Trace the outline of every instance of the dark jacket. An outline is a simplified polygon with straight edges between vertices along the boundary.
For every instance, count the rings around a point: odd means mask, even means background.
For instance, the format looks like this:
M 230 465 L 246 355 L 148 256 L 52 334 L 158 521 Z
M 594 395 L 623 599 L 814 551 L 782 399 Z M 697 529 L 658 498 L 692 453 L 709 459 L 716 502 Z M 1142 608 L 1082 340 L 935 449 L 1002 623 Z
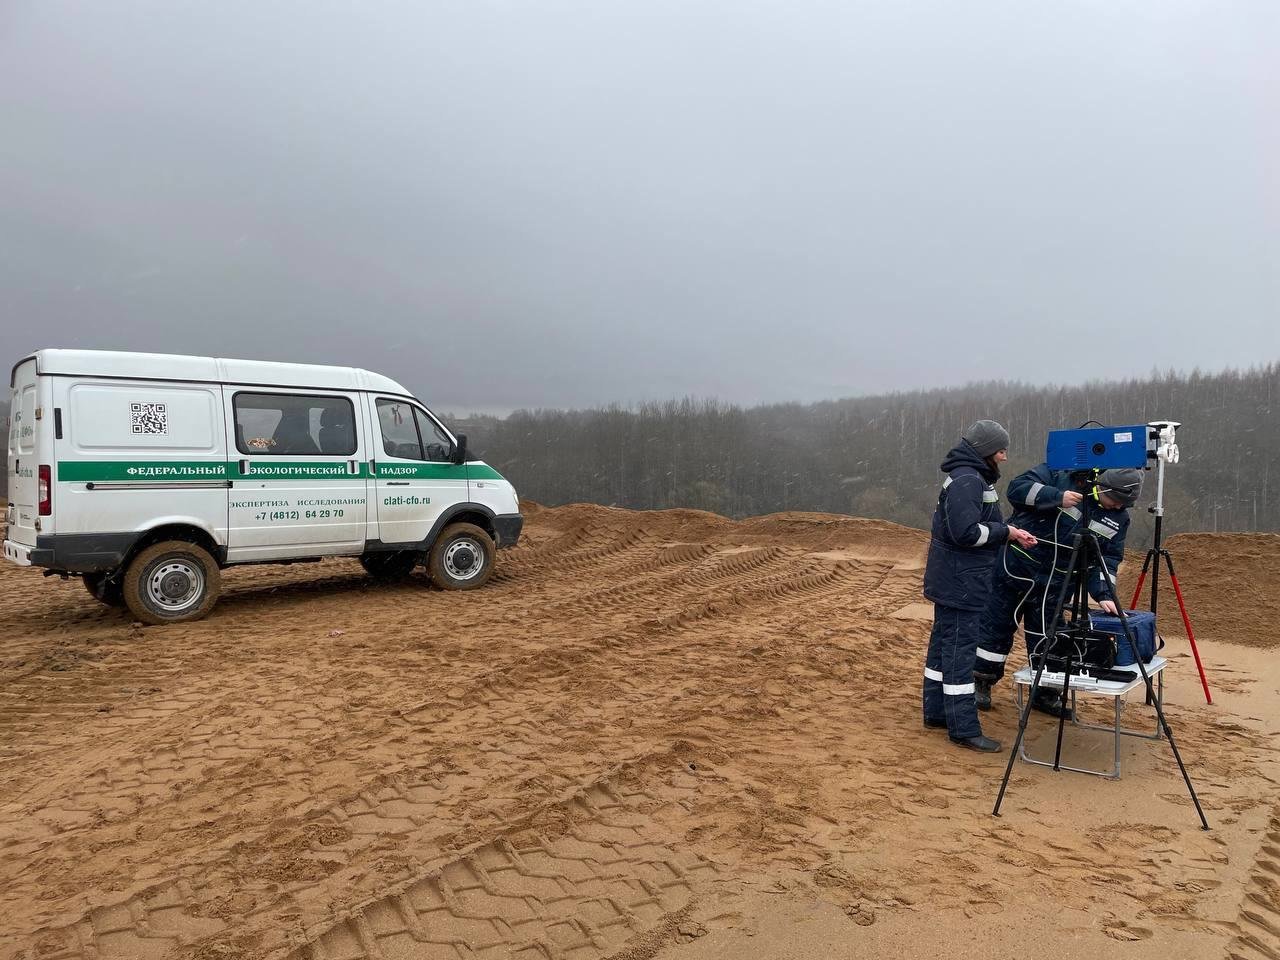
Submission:
M 1072 536 L 1083 518 L 1083 506 L 1066 510 L 1061 509 L 1064 491 L 1075 489 L 1084 494 L 1087 490 L 1073 484 L 1069 471 L 1054 471 L 1044 463 L 1021 474 L 1009 483 L 1006 495 L 1015 511 L 1009 522 L 1035 535 L 1041 541 L 1037 547 L 1028 549 L 1009 544 L 1002 551 L 997 569 L 1019 578 L 1030 577 L 1041 583 L 1065 572 L 1069 562 Z M 1125 508 L 1109 510 L 1094 502 L 1089 506 L 1090 529 L 1097 534 L 1104 566 L 1091 568 L 1088 589 L 1094 601 L 1108 597 L 1103 578 L 1109 579 L 1114 589 L 1116 571 L 1123 558 L 1124 545 L 1130 522 L 1129 512 Z
M 932 521 L 931 538 L 924 580 L 924 596 L 936 603 L 967 610 L 980 610 L 985 606 L 990 590 L 991 571 L 996 549 L 1007 540 L 1008 528 L 1003 520 L 994 483 L 999 477 L 998 469 L 979 456 L 968 442 L 963 440 L 944 457 L 941 468 L 946 474 Z

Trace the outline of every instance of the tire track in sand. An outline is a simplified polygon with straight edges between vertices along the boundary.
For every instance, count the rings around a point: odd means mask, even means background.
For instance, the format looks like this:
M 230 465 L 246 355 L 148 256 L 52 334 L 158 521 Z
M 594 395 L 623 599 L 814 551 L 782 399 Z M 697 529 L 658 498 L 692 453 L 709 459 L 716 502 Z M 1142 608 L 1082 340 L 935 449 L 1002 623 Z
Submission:
M 692 903 L 699 882 L 715 876 L 713 863 L 680 847 L 679 837 L 654 816 L 697 790 L 696 781 L 685 772 L 676 747 L 664 749 L 626 763 L 585 787 L 570 787 L 568 795 L 501 827 L 496 834 L 455 854 L 434 857 L 433 865 L 346 908 L 340 917 L 258 940 L 224 910 L 210 910 L 189 881 L 161 883 L 119 902 L 96 907 L 72 925 L 41 935 L 36 954 L 41 960 L 119 960 L 180 955 L 277 956 L 287 951 L 291 960 L 331 960 L 398 956 L 431 957 L 599 957 L 636 933 L 651 930 Z M 317 830 L 303 856 L 320 866 L 350 835 L 330 826 Z M 423 816 L 430 816 L 431 797 L 417 795 Z
M 1227 952 L 1228 960 L 1280 960 L 1280 805 L 1273 810 L 1255 866 L 1246 888 L 1237 923 L 1239 932 L 1229 945 Z
M 715 876 L 716 866 L 689 850 L 651 817 L 654 807 L 674 802 L 669 791 L 614 777 L 597 782 L 533 824 L 516 826 L 399 889 L 388 891 L 328 928 L 308 935 L 306 945 L 289 954 L 289 960 L 374 960 L 406 955 L 429 960 L 470 956 L 482 960 L 505 958 L 601 958 L 635 935 L 649 931 L 690 908 L 701 884 Z
M 520 705 L 520 693 L 536 683 L 551 683 L 554 688 L 570 676 L 579 682 L 586 673 L 625 677 L 633 672 L 638 643 L 663 644 L 670 655 L 708 661 L 693 648 L 672 643 L 671 631 L 644 631 L 624 642 L 609 643 L 607 633 L 598 649 L 559 651 L 552 657 L 533 655 L 505 670 L 500 678 L 491 674 L 477 681 L 470 691 L 454 691 L 439 707 L 436 720 L 423 724 L 419 733 L 431 732 L 415 749 L 425 749 L 450 733 L 478 749 L 483 745 L 475 741 L 476 723 L 466 724 L 465 716 L 473 716 L 500 730 L 511 726 L 500 718 L 509 713 L 527 739 L 537 728 Z M 436 803 L 447 791 L 427 786 L 419 777 L 408 793 L 375 789 L 364 790 L 343 809 L 334 808 L 317 823 L 317 829 L 360 834 L 366 848 L 380 837 L 408 831 L 430 820 L 430 811 L 408 800 Z M 812 602 L 815 586 L 825 595 L 864 591 L 883 579 L 881 570 L 860 570 L 855 563 L 816 578 L 811 573 L 772 581 L 769 589 L 749 592 L 743 602 L 719 612 L 706 612 L 697 622 L 701 629 L 711 629 L 717 615 L 732 621 L 750 619 L 761 604 L 771 608 Z M 109 908 L 114 912 L 93 914 L 92 923 L 117 923 L 121 910 L 137 912 L 155 896 L 164 904 L 166 926 L 159 927 L 161 939 L 178 935 L 184 913 L 192 918 L 187 927 L 199 930 L 212 908 L 174 892 L 176 885 Z M 525 778 L 537 769 L 525 757 L 506 754 L 498 765 L 508 773 L 508 782 Z M 225 869 L 225 853 L 206 867 L 187 877 L 187 889 L 205 889 L 210 873 Z M 622 680 L 615 695 L 634 698 L 642 693 L 634 680 Z M 272 854 L 252 868 L 267 871 L 266 876 L 275 876 Z M 107 929 L 108 939 L 122 942 L 127 938 L 118 930 Z M 554 710 L 555 696 L 538 697 Z M 300 876 L 295 871 L 291 878 L 306 884 L 305 867 Z M 290 843 L 282 842 L 278 849 L 291 850 Z M 322 868 L 314 880 L 325 879 Z M 489 746 L 502 752 L 499 742 Z M 492 783 L 493 788 L 516 792 Z

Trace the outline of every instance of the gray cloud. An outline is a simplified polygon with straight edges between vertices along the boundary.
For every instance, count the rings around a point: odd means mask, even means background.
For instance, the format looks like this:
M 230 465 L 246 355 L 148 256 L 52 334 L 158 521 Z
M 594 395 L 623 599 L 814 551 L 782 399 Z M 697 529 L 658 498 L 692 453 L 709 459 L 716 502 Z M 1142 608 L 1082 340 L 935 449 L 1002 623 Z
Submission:
M 399 377 L 444 410 L 566 406 L 694 394 L 747 402 L 825 397 L 1005 377 L 1043 383 L 1145 374 L 1154 366 L 1217 368 L 1277 358 L 1280 296 L 1280 8 L 1269 0 L 1218 4 L 1171 0 L 1115 4 L 758 2 L 468 3 L 8 3 L 0 17 L 0 272 L 7 355 L 46 345 L 80 345 L 359 364 Z

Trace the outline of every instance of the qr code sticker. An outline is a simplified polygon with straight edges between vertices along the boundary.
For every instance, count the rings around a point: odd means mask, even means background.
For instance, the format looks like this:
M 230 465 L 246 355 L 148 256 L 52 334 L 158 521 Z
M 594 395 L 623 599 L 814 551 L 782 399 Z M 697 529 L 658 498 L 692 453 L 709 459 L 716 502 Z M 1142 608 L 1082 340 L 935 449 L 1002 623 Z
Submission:
M 137 435 L 167 435 L 168 429 L 166 403 L 141 403 L 135 402 L 130 404 L 131 420 L 131 433 Z

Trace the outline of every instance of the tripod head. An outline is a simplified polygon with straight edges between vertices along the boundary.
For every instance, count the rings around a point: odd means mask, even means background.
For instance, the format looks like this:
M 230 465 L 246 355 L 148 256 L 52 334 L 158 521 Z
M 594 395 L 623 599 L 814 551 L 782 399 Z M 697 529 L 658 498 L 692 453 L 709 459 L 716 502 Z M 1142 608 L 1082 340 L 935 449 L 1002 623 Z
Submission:
M 1157 461 L 1157 489 L 1156 500 L 1148 509 L 1158 520 L 1163 517 L 1164 511 L 1163 495 L 1165 465 L 1179 463 L 1180 453 L 1176 440 L 1176 429 L 1182 425 L 1179 421 L 1151 421 L 1148 426 L 1151 431 L 1148 456 Z
M 1150 421 L 1147 426 L 1152 430 L 1151 440 L 1154 445 L 1154 451 L 1148 455 L 1162 462 L 1176 464 L 1179 459 L 1179 451 L 1176 441 L 1176 429 L 1182 425 L 1179 421 Z

